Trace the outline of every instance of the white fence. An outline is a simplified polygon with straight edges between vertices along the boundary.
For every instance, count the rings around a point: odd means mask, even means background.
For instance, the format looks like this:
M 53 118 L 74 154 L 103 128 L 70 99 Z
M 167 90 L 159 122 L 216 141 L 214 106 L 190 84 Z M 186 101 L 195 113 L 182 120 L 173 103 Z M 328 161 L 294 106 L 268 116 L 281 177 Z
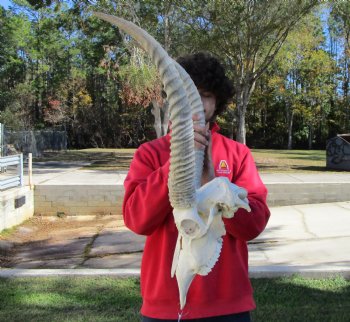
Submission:
M 0 179 L 0 191 L 2 191 L 10 188 L 19 186 L 23 186 L 23 154 L 18 154 L 20 155 L 13 155 L 4 157 L 0 157 L 0 168 L 9 169 L 6 167 L 13 166 L 17 166 L 17 175 L 7 176 L 4 177 L 4 179 Z

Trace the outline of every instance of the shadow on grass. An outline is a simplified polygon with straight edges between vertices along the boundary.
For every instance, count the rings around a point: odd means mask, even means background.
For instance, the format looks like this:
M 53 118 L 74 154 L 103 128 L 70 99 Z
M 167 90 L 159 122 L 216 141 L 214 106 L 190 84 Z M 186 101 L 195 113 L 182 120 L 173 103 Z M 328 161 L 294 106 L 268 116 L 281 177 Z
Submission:
M 95 170 L 102 169 L 107 170 L 111 167 L 111 170 L 129 170 L 130 164 L 132 160 L 133 155 L 128 155 L 122 156 L 114 155 L 114 156 L 106 158 L 102 160 L 98 160 L 93 162 L 89 165 L 84 166 L 82 169 L 97 169 Z
M 262 163 L 256 162 L 256 165 L 259 171 L 262 170 L 275 171 L 286 170 L 286 167 L 275 165 L 269 165 Z
M 71 150 L 73 151 L 59 152 L 44 152 L 42 158 L 34 158 L 35 168 L 47 168 L 47 173 L 54 171 L 49 168 L 63 168 L 68 169 L 71 167 L 81 167 L 81 169 L 106 170 L 128 170 L 134 154 L 134 150 L 130 151 L 110 152 L 96 151 L 83 151 L 81 150 L 77 151 Z M 88 165 L 81 164 L 88 161 Z M 41 173 L 45 173 L 42 170 Z
M 119 153 L 119 151 L 87 150 L 72 150 L 56 152 L 43 152 L 42 157 L 38 157 L 33 160 L 35 162 L 62 161 L 87 161 L 91 162 L 98 161 L 106 161 L 104 160 L 112 161 L 118 159 L 131 159 L 133 156 L 135 151 L 131 149 L 130 151 L 121 150 Z
M 350 283 L 340 277 L 331 279 L 315 280 L 302 278 L 295 276 L 290 278 L 264 279 L 253 279 L 252 282 L 255 293 L 257 308 L 252 315 L 254 321 L 282 322 L 327 321 L 332 321 L 337 322 L 344 321 L 349 321 L 348 313 L 350 309 Z
M 299 160 L 316 161 L 324 161 L 326 160 L 325 156 L 308 155 L 300 155 L 296 156 L 288 156 L 288 159 L 291 160 Z
M 253 152 L 265 154 L 272 154 L 276 155 L 280 154 L 287 155 L 325 155 L 326 151 L 324 150 L 292 150 L 280 149 L 282 150 L 274 149 L 252 149 Z
M 0 296 L 1 300 L 0 315 L 0 321 L 112 321 L 135 322 L 140 320 L 139 311 L 141 303 L 139 280 L 134 278 L 120 279 L 100 277 L 96 278 L 76 277 L 62 277 L 58 278 L 28 278 L 0 279 Z M 349 282 L 340 277 L 331 279 L 315 280 L 305 279 L 296 276 L 287 278 L 267 279 L 253 279 L 252 282 L 255 293 L 257 308 L 252 315 L 253 321 L 279 322 L 324 321 L 344 322 L 348 320 L 350 289 Z
M 90 165 L 86 165 L 81 169 L 92 169 L 99 170 L 97 169 L 106 170 L 129 170 L 130 164 L 132 160 L 134 153 L 121 153 L 114 152 L 104 155 L 99 155 L 99 158 L 94 160 Z

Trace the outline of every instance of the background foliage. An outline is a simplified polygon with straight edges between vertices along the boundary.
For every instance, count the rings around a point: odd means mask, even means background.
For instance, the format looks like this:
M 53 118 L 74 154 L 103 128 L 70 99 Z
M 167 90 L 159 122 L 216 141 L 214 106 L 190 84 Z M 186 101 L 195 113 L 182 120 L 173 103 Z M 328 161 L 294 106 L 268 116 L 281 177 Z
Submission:
M 234 1 L 234 6 L 227 7 L 227 2 L 206 0 L 206 5 L 199 1 L 124 0 L 120 1 L 108 0 L 99 1 L 83 0 L 60 1 L 16 0 L 6 9 L 0 6 L 0 116 L 0 122 L 13 129 L 37 129 L 52 127 L 67 129 L 70 148 L 99 147 L 135 147 L 157 136 L 153 127 L 152 100 L 162 103 L 161 86 L 154 68 L 141 53 L 135 50 L 131 39 L 116 28 L 92 16 L 91 11 L 98 10 L 124 17 L 143 27 L 159 41 L 173 57 L 200 50 L 211 51 L 224 63 L 236 90 L 236 96 L 226 112 L 218 120 L 224 134 L 233 138 L 242 136 L 239 126 L 242 114 L 242 96 L 246 101 L 244 132 L 248 146 L 258 148 L 324 148 L 327 139 L 338 133 L 350 133 L 350 119 L 349 85 L 350 69 L 350 1 L 313 1 L 291 0 L 295 5 L 281 6 L 281 1 Z M 272 56 L 271 45 L 278 46 L 278 50 Z M 291 24 L 287 31 L 287 16 Z M 295 10 L 296 5 L 304 10 Z

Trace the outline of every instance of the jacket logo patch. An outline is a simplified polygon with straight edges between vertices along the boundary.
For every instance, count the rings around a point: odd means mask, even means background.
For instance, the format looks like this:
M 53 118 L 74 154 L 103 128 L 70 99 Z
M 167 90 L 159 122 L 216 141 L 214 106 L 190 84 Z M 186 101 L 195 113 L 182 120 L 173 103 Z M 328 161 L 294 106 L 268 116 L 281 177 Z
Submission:
M 230 171 L 228 164 L 226 160 L 221 160 L 218 165 L 218 166 L 216 170 L 217 173 L 222 174 L 229 174 L 231 173 L 231 169 Z

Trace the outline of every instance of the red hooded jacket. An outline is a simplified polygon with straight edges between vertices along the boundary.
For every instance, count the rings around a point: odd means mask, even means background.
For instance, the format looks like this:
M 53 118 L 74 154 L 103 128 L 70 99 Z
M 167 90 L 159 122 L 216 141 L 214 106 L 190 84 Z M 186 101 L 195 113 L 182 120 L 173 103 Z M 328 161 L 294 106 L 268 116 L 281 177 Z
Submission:
M 218 128 L 215 124 L 212 130 L 212 157 L 216 176 L 226 176 L 235 184 L 247 190 L 251 213 L 240 208 L 232 219 L 224 219 L 226 234 L 223 238 L 223 247 L 218 261 L 211 272 L 206 276 L 196 275 L 188 291 L 186 304 L 183 311 L 182 319 L 190 319 L 232 314 L 251 310 L 256 308 L 248 275 L 248 256 L 247 241 L 255 238 L 264 230 L 270 214 L 266 202 L 267 191 L 260 178 L 250 151 L 246 146 L 229 139 L 217 133 Z M 169 202 L 168 191 L 169 156 L 170 152 L 170 135 L 163 137 L 140 146 L 136 152 L 126 179 L 124 183 L 125 189 L 125 195 L 123 205 L 123 215 L 126 226 L 137 234 L 147 235 L 143 256 L 141 270 L 141 290 L 143 301 L 141 312 L 144 316 L 161 319 L 177 319 L 179 312 L 179 296 L 176 278 L 171 278 L 171 266 L 177 238 L 177 232 L 172 213 L 172 208 Z

